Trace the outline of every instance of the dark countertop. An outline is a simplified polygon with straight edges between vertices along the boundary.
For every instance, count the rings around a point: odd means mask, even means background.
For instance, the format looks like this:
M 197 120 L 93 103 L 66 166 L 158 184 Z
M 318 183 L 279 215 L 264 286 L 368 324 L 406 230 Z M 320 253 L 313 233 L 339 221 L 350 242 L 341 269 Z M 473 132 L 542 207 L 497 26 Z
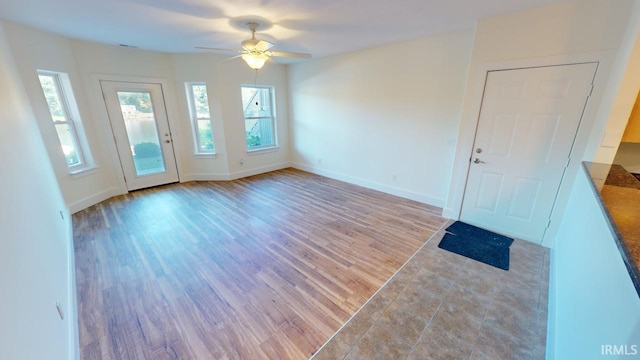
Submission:
M 627 172 L 621 165 L 584 162 L 583 165 L 591 179 L 596 193 L 600 201 L 604 213 L 615 236 L 616 242 L 635 288 L 640 296 L 640 181 L 633 175 Z

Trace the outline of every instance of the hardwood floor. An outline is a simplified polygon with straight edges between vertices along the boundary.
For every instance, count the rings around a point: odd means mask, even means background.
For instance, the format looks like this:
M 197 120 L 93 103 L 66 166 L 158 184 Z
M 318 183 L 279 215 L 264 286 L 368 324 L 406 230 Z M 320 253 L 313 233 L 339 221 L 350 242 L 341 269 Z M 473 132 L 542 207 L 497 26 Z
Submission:
M 439 216 L 440 209 L 292 169 L 287 169 L 229 182 L 193 182 L 143 190 L 108 200 L 75 214 L 73 219 L 74 229 L 81 355 L 81 359 L 308 359 L 347 321 L 446 220 Z

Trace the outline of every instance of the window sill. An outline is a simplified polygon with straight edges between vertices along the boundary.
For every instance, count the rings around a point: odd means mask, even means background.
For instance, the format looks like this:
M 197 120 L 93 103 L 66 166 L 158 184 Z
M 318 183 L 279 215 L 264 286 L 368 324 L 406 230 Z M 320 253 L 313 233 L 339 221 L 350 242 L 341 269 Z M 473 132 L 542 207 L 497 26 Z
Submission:
M 257 149 L 247 150 L 247 155 L 257 155 L 265 153 L 275 152 L 279 150 L 279 147 L 277 146 L 272 146 L 270 147 L 266 147 Z
M 76 179 L 82 178 L 86 176 L 92 175 L 96 173 L 97 173 L 98 166 L 94 165 L 90 165 L 92 166 L 88 166 L 81 169 L 77 169 L 70 171 L 70 174 L 71 178 Z
M 197 158 L 206 159 L 206 158 L 210 158 L 214 159 L 217 157 L 217 153 L 196 153 L 193 155 Z

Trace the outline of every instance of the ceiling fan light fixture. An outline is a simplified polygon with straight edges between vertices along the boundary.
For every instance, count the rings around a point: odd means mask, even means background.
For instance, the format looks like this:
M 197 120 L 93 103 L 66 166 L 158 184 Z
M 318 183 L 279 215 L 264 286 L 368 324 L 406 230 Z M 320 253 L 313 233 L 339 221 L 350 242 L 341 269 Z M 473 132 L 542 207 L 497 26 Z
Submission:
M 266 55 L 261 53 L 255 54 L 250 53 L 248 54 L 244 54 L 241 56 L 243 60 L 247 63 L 248 66 L 254 70 L 258 70 L 262 68 L 269 57 Z
M 307 59 L 311 58 L 311 54 L 275 51 L 269 50 L 275 45 L 269 41 L 257 39 L 255 35 L 255 32 L 259 24 L 254 22 L 250 22 L 246 24 L 251 32 L 251 38 L 241 42 L 242 50 L 235 50 L 215 48 L 205 47 L 200 47 L 196 46 L 196 48 L 201 49 L 228 52 L 239 54 L 229 59 L 234 59 L 240 57 L 245 61 L 250 68 L 257 71 L 261 69 L 269 58 L 275 58 L 275 62 L 279 62 L 277 58 L 290 58 Z

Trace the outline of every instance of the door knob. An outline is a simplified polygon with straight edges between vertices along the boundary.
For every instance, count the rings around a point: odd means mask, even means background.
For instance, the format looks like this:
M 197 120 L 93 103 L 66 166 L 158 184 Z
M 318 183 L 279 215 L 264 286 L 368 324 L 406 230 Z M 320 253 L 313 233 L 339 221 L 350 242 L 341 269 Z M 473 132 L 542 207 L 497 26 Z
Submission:
M 168 139 L 163 141 L 166 143 L 170 143 L 172 141 Z
M 480 160 L 479 158 L 476 158 L 472 161 L 476 164 L 482 163 L 486 163 L 485 162 Z

